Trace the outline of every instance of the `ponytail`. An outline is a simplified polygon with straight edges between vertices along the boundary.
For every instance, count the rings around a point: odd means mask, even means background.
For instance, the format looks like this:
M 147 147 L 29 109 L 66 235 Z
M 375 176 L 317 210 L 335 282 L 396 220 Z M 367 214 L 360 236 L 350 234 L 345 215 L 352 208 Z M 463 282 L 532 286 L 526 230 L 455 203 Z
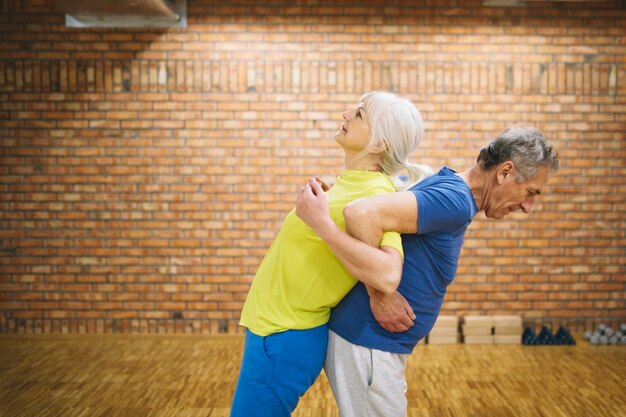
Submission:
M 405 168 L 407 175 L 398 177 L 396 177 L 396 191 L 403 191 L 408 189 L 430 176 L 434 175 L 434 170 L 430 166 L 426 165 L 418 164 L 407 163 Z

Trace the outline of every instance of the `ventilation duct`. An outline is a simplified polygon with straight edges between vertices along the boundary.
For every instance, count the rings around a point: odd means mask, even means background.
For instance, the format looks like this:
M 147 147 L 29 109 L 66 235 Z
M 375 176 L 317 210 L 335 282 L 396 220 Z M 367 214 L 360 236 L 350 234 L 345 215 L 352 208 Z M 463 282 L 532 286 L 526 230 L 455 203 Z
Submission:
M 186 0 L 62 0 L 63 10 L 66 14 L 66 27 L 115 27 L 119 28 L 130 27 L 143 27 L 147 28 L 154 27 L 186 27 Z

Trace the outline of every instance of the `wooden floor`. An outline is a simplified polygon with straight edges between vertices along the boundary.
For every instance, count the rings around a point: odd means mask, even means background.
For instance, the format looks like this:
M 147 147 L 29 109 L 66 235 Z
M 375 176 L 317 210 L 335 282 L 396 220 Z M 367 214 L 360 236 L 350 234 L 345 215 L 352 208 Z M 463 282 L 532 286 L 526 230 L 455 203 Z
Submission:
M 0 416 L 15 417 L 72 417 L 165 416 L 188 417 L 227 417 L 237 375 L 243 344 L 242 336 L 133 336 L 109 335 L 87 336 L 5 336 L 0 336 Z M 589 417 L 626 416 L 626 346 L 592 346 L 580 341 L 578 346 L 478 346 L 474 345 L 418 346 L 409 361 L 407 371 L 409 416 L 574 416 Z M 302 400 L 293 416 L 306 417 L 339 416 L 326 379 L 323 374 Z

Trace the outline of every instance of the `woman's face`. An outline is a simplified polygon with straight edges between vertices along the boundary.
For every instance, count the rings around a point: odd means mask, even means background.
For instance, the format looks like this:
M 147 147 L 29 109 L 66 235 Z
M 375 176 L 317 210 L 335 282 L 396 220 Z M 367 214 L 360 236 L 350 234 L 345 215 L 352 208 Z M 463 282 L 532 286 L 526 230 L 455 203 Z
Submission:
M 337 132 L 335 136 L 336 141 L 346 150 L 348 150 L 360 152 L 368 148 L 370 140 L 370 129 L 363 106 L 361 102 L 358 107 L 354 109 L 346 111 L 342 115 L 345 121 L 341 127 Z

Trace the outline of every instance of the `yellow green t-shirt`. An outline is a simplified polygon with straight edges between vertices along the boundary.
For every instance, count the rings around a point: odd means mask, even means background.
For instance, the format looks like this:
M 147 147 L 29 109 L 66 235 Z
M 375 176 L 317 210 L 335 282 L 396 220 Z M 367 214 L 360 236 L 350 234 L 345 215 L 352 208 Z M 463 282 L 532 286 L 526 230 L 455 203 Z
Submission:
M 307 329 L 319 326 L 328 322 L 331 309 L 347 294 L 357 281 L 341 263 L 324 241 L 295 214 L 293 209 L 286 217 L 281 229 L 269 249 L 257 271 L 243 308 L 240 323 L 254 333 L 263 336 L 291 329 Z M 394 192 L 395 188 L 391 178 L 382 173 L 358 170 L 346 170 L 338 177 L 334 186 L 326 193 L 331 219 L 345 231 L 343 208 L 352 201 L 359 198 Z M 380 245 L 392 247 L 403 254 L 400 234 L 395 232 L 385 232 Z

